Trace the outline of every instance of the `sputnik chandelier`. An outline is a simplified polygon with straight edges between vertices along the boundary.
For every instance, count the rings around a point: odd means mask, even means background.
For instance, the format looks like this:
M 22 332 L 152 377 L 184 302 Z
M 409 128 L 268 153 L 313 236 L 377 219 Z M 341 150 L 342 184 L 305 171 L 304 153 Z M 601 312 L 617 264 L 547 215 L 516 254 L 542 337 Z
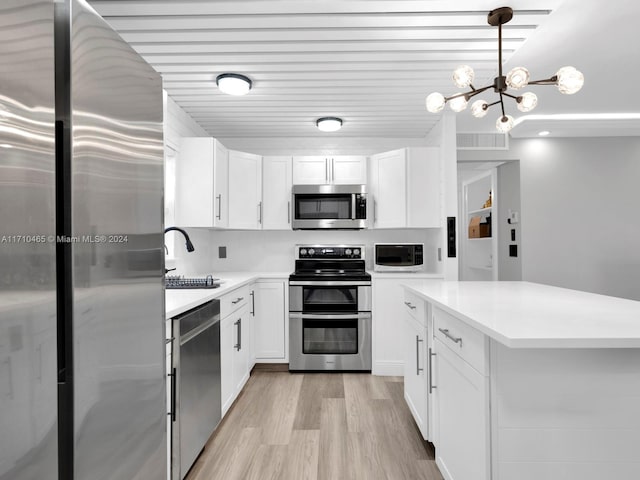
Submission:
M 510 115 L 505 114 L 503 98 L 508 97 L 516 101 L 518 110 L 522 112 L 529 112 L 536 107 L 538 100 L 536 95 L 531 92 L 526 92 L 519 95 L 513 95 L 507 92 L 508 89 L 518 90 L 528 85 L 556 85 L 559 91 L 564 94 L 573 94 L 579 91 L 584 83 L 584 77 L 582 73 L 573 67 L 567 66 L 560 68 L 555 75 L 547 79 L 531 81 L 529 71 L 523 67 L 515 67 L 504 76 L 502 69 L 502 25 L 510 21 L 513 16 L 513 10 L 509 7 L 502 7 L 491 11 L 488 15 L 488 21 L 489 25 L 498 27 L 498 75 L 490 85 L 477 89 L 473 87 L 474 73 L 473 69 L 466 65 L 459 66 L 453 73 L 453 83 L 460 88 L 470 87 L 470 91 L 456 94 L 446 97 L 437 92 L 431 93 L 426 100 L 426 107 L 429 112 L 436 113 L 442 110 L 447 101 L 453 111 L 460 112 L 466 108 L 469 100 L 473 97 L 493 87 L 494 92 L 499 94 L 499 100 L 489 104 L 483 100 L 476 100 L 471 106 L 471 111 L 474 117 L 481 118 L 485 116 L 491 106 L 500 104 L 502 114 L 495 123 L 499 132 L 506 133 L 514 127 L 514 118 Z

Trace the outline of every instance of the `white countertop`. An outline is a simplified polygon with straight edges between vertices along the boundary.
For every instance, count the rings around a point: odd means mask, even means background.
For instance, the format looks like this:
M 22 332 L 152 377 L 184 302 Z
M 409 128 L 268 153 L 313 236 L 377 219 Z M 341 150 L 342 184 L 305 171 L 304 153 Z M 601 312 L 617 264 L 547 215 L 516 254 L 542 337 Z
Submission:
M 419 283 L 413 282 L 406 288 L 486 334 L 500 343 L 512 348 L 640 348 L 640 302 L 528 282 L 466 282 L 426 280 Z
M 212 289 L 170 289 L 165 291 L 165 315 L 167 319 L 174 317 L 213 299 L 218 298 L 231 291 L 242 286 L 253 282 L 259 279 L 288 279 L 290 273 L 276 272 L 219 272 L 213 276 L 220 279 L 222 283 L 220 287 Z M 202 277 L 207 275 L 187 275 L 190 277 Z

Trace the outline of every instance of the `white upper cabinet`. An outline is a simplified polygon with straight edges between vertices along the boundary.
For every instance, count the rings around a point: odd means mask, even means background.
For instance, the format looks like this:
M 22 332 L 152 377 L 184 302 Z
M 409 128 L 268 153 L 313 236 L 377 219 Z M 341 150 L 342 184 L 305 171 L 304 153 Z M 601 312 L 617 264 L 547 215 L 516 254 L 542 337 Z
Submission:
M 215 141 L 214 160 L 214 226 L 222 228 L 228 227 L 229 219 L 229 189 L 228 176 L 229 154 L 227 149 L 217 140 Z
M 372 228 L 401 228 L 406 227 L 406 148 L 370 156 L 369 194 L 369 203 L 371 210 Z
M 182 139 L 179 148 L 179 157 L 176 164 L 176 225 L 188 227 L 228 227 L 228 151 L 222 144 L 213 138 L 207 137 L 188 137 Z
M 362 156 L 335 156 L 331 158 L 330 168 L 331 179 L 330 183 L 337 184 L 367 184 L 366 157 Z
M 263 214 L 262 201 L 262 157 L 254 154 L 229 150 L 229 228 L 238 229 L 261 229 Z
M 407 228 L 429 228 L 442 226 L 441 193 L 440 150 L 436 147 L 407 148 Z
M 323 156 L 305 156 L 301 157 L 293 157 L 293 184 L 324 184 L 329 183 L 329 176 L 327 158 Z
M 441 182 L 439 148 L 421 147 L 396 150 L 370 156 L 369 172 L 370 214 L 372 228 L 433 228 L 442 226 L 441 197 Z
M 367 179 L 366 168 L 366 157 L 362 156 L 335 156 L 331 157 L 321 156 L 301 156 L 299 157 L 293 157 L 293 184 L 366 184 Z
M 292 176 L 292 157 L 282 156 L 265 156 L 262 160 L 262 228 L 272 230 L 286 230 L 291 229 L 291 198 Z

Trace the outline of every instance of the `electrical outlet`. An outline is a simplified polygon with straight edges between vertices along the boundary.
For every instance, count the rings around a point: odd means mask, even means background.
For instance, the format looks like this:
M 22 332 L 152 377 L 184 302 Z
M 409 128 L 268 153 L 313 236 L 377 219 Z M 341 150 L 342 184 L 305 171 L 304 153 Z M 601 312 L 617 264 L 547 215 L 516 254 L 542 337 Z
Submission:
M 218 251 L 218 255 L 220 259 L 228 258 L 227 257 L 227 247 L 225 246 L 219 246 Z

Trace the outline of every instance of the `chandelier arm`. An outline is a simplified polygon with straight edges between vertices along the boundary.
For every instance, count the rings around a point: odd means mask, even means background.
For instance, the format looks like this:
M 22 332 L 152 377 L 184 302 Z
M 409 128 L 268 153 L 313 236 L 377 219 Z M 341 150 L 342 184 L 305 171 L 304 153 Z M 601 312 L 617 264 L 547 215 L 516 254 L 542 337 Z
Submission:
M 501 101 L 499 100 L 497 101 L 486 105 L 487 109 L 490 107 L 501 103 Z
M 507 116 L 505 114 L 505 112 L 503 98 L 503 94 L 504 93 L 500 92 L 500 98 L 499 102 L 501 106 L 502 116 L 503 117 Z
M 517 101 L 520 97 L 509 94 L 505 92 L 503 92 L 503 96 L 504 95 L 511 98 L 516 100 Z
M 493 85 L 489 85 L 480 89 L 473 89 L 473 91 L 468 93 L 467 95 L 467 99 L 469 99 L 493 87 Z
M 449 100 L 453 100 L 453 99 L 468 95 L 468 94 L 472 92 L 464 92 L 456 94 L 455 94 L 448 97 L 445 97 L 445 102 L 448 102 Z
M 557 84 L 558 77 L 555 75 L 547 79 L 531 81 L 528 82 L 528 85 L 553 85 Z

